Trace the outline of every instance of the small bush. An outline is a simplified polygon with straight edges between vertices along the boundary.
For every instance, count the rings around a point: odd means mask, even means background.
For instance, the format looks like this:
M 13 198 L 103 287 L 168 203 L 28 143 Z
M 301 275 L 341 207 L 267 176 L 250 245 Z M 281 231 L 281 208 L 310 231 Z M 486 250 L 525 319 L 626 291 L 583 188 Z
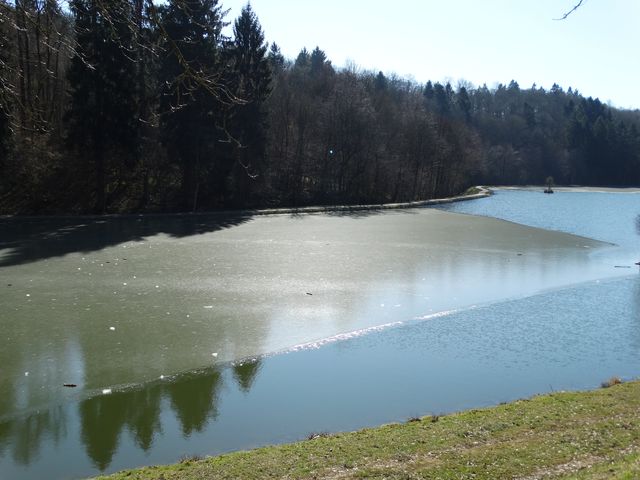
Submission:
M 622 384 L 623 382 L 619 377 L 615 376 L 611 377 L 611 378 L 604 382 L 602 382 L 601 387 L 603 388 L 607 388 L 611 387 L 615 385 Z
M 462 194 L 466 196 L 471 195 L 475 195 L 481 193 L 482 191 L 480 188 L 476 187 L 470 187 Z
M 186 464 L 203 460 L 203 457 L 198 455 L 184 455 L 180 458 L 179 463 L 184 464 Z

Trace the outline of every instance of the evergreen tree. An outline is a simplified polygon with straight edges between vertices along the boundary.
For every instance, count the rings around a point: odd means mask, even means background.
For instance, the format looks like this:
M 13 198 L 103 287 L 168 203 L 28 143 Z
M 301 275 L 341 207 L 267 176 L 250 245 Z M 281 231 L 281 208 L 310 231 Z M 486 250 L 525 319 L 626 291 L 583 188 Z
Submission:
M 167 34 L 163 46 L 166 52 L 160 71 L 160 78 L 164 86 L 161 99 L 161 120 L 162 138 L 169 155 L 181 167 L 181 209 L 193 211 L 197 208 L 199 191 L 203 179 L 210 175 L 215 167 L 216 143 L 219 138 L 217 128 L 223 126 L 223 114 L 224 104 L 233 102 L 226 87 L 228 80 L 225 76 L 222 29 L 225 25 L 223 19 L 225 13 L 217 0 L 171 0 L 162 13 L 162 27 Z
M 6 159 L 10 135 L 9 122 L 9 99 L 12 93 L 8 86 L 8 82 L 2 80 L 0 88 L 0 177 L 2 177 L 7 164 Z M 0 65 L 7 65 L 10 47 L 8 39 L 8 33 L 4 28 L 0 27 Z M 0 6 L 4 7 L 3 0 L 0 0 Z M 0 184 L 0 193 L 5 185 Z
M 532 128 L 536 125 L 535 110 L 528 102 L 524 102 L 523 109 L 523 115 L 528 127 Z
M 428 100 L 432 100 L 433 99 L 435 94 L 433 85 L 431 81 L 429 79 L 426 84 L 423 93 L 424 97 Z
M 471 110 L 472 106 L 471 101 L 466 88 L 463 86 L 459 88 L 457 96 L 457 105 L 459 109 L 462 113 L 465 122 L 469 123 L 471 120 Z
M 447 90 L 443 85 L 438 82 L 434 86 L 434 95 L 435 107 L 438 114 L 442 116 L 445 116 L 449 114 L 450 110 L 449 96 Z M 450 89 L 450 84 L 447 84 L 449 87 Z
M 327 58 L 326 53 L 317 46 L 312 52 L 310 56 L 310 64 L 311 74 L 314 76 L 318 76 L 322 74 L 324 69 Z
M 301 50 L 296 58 L 294 65 L 295 68 L 301 69 L 305 69 L 309 68 L 310 64 L 310 55 L 306 47 Z
M 266 144 L 266 113 L 264 104 L 271 90 L 271 73 L 264 36 L 260 23 L 249 3 L 242 10 L 233 27 L 234 37 L 231 54 L 237 83 L 236 94 L 240 102 L 233 110 L 233 135 L 240 145 L 236 153 L 240 169 L 236 178 L 239 196 L 246 196 L 250 187 L 249 178 L 255 178 L 261 170 Z
M 71 89 L 71 103 L 67 116 L 68 142 L 74 152 L 90 165 L 90 174 L 94 179 L 95 210 L 103 214 L 107 209 L 109 199 L 107 195 L 113 171 L 121 169 L 123 162 L 134 157 L 137 134 L 137 107 L 135 95 L 135 66 L 129 55 L 132 48 L 133 37 L 130 27 L 131 13 L 130 4 L 125 0 L 72 0 L 71 7 L 75 22 L 77 50 L 72 60 L 68 76 Z
M 376 92 L 377 91 L 384 91 L 387 89 L 388 85 L 388 81 L 382 71 L 379 71 L 375 78 L 374 84 Z
M 271 68 L 272 72 L 277 73 L 282 72 L 285 68 L 286 64 L 285 59 L 283 55 L 279 46 L 274 42 L 270 47 L 268 56 L 269 64 Z
M 0 105 L 0 173 L 3 172 L 6 166 L 6 158 L 8 150 L 8 145 L 10 136 L 9 123 L 9 119 L 7 114 L 5 105 Z M 0 192 L 2 189 L 2 185 L 0 185 Z

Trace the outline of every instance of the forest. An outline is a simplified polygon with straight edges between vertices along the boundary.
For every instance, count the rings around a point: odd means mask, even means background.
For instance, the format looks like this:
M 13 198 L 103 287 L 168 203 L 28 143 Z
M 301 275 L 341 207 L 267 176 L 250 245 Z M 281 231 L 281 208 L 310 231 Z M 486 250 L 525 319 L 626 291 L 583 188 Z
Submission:
M 248 3 L 237 19 L 231 19 L 219 0 L 173 0 L 160 4 L 141 0 L 0 0 L 0 214 L 55 214 L 210 211 L 223 209 L 342 204 L 371 204 L 429 199 L 457 194 L 475 184 L 543 184 L 549 176 L 558 184 L 627 186 L 640 184 L 640 112 L 613 108 L 570 87 L 522 87 L 516 82 L 478 87 L 464 81 L 421 83 L 390 74 L 360 70 L 355 64 L 337 69 L 321 48 L 302 49 L 296 58 L 286 59 L 275 42 L 268 43 L 257 16 Z

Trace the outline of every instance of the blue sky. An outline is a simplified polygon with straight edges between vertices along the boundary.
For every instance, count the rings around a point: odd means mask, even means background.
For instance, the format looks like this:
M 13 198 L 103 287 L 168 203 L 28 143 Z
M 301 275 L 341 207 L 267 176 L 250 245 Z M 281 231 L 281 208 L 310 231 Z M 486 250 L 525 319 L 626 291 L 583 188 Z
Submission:
M 572 8 L 578 0 L 399 0 L 382 2 L 377 0 L 251 0 L 262 24 L 268 41 L 278 43 L 287 57 L 295 57 L 302 47 L 313 48 L 317 45 L 324 50 L 335 66 L 341 67 L 351 60 L 361 68 L 399 74 L 421 82 L 450 80 L 455 85 L 459 79 L 478 85 L 486 83 L 489 87 L 515 79 L 524 88 L 535 84 L 548 88 L 555 82 L 566 89 L 570 86 L 587 96 L 594 96 L 621 108 L 640 108 L 640 0 L 585 0 L 583 6 L 563 22 L 553 20 Z M 230 9 L 228 20 L 234 20 L 247 0 L 222 0 L 223 7 Z

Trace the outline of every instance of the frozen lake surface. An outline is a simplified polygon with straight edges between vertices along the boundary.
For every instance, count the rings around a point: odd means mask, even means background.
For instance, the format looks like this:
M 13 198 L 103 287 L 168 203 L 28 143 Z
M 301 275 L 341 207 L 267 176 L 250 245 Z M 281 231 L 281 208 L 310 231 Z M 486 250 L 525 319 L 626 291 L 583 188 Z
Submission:
M 429 413 L 439 413 L 492 404 L 553 389 L 591 388 L 612 374 L 628 377 L 640 375 L 640 282 L 633 265 L 640 197 L 630 194 L 584 192 L 549 195 L 523 191 L 500 191 L 491 198 L 446 207 L 456 212 L 427 209 L 345 215 L 203 216 L 57 220 L 7 220 L 0 222 L 0 298 L 3 334 L 0 364 L 0 472 L 14 478 L 75 478 L 137 465 L 174 462 L 183 454 L 208 454 L 303 438 L 310 432 L 348 430 Z M 568 232 L 573 235 L 520 225 L 513 222 Z M 501 217 L 508 221 L 465 214 Z

